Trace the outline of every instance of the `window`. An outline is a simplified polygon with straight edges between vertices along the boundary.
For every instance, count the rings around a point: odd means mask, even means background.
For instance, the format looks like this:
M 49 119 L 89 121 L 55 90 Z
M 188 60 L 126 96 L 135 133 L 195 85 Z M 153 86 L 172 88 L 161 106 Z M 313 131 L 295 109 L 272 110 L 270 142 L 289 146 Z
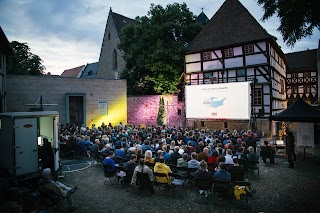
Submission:
M 247 54 L 251 54 L 254 53 L 254 48 L 253 44 L 248 44 L 250 45 L 245 45 L 244 48 L 246 56 Z
M 237 69 L 236 72 L 236 76 L 239 77 L 245 77 L 246 76 L 245 69 Z
M 116 70 L 117 68 L 117 52 L 115 49 L 113 52 L 112 65 L 113 63 L 113 70 Z
M 311 91 L 311 90 L 310 86 L 304 86 L 304 92 L 305 94 L 309 94 Z
M 295 86 L 293 87 L 292 88 L 292 93 L 294 94 L 298 94 L 298 88 L 299 87 Z
M 296 74 L 298 73 L 292 73 L 292 78 L 295 78 L 296 79 L 298 75 Z
M 115 72 L 115 79 L 120 79 L 119 72 Z
M 263 97 L 262 88 L 258 88 L 258 89 L 256 88 L 253 93 L 253 98 L 252 96 L 253 100 L 253 104 L 256 105 L 262 105 L 262 101 Z
M 204 62 L 206 60 L 211 60 L 212 59 L 211 56 L 211 52 L 210 51 L 208 52 L 203 52 L 203 58 Z
M 304 75 L 304 77 L 310 77 L 311 75 L 311 73 L 310 72 L 306 72 L 302 75 Z
M 233 48 L 229 48 L 224 50 L 225 56 L 226 58 L 231 57 L 235 56 L 234 55 L 233 50 Z
M 284 94 L 285 88 L 284 80 L 282 79 L 280 79 L 280 88 L 281 86 L 280 90 L 280 94 Z

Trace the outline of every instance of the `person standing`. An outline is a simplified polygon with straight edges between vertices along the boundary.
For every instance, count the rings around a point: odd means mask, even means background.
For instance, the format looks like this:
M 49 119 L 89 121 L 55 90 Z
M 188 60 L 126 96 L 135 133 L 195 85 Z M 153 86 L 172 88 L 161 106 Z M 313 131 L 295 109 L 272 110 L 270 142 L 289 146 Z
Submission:
M 294 136 L 292 132 L 288 132 L 286 138 L 286 148 L 288 159 L 289 164 L 289 168 L 294 168 L 294 161 L 296 161 L 295 148 L 295 140 Z

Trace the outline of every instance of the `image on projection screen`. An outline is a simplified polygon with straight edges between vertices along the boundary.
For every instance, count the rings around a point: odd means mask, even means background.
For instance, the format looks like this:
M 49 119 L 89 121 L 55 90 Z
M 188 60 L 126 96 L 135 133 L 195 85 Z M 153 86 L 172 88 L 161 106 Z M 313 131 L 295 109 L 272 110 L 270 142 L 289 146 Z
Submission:
M 245 120 L 250 119 L 250 82 L 239 82 L 235 83 L 215 84 L 193 85 L 185 86 L 186 114 L 186 118 L 211 119 L 228 119 Z

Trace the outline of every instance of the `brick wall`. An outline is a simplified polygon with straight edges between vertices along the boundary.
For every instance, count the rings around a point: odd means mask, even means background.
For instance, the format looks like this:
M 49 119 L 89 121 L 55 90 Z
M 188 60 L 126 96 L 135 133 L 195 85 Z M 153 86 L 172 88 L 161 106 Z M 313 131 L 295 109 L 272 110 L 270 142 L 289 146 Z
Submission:
M 157 125 L 157 118 L 159 106 L 159 101 L 160 97 L 164 98 L 167 125 L 171 127 L 172 125 L 177 127 L 181 126 L 185 126 L 185 114 L 184 103 L 178 102 L 178 97 L 175 95 L 163 95 L 165 96 L 157 95 L 150 95 L 148 96 L 131 96 L 127 98 L 128 102 L 128 124 L 137 125 L 141 124 L 150 125 Z M 181 109 L 181 115 L 178 115 L 178 109 Z

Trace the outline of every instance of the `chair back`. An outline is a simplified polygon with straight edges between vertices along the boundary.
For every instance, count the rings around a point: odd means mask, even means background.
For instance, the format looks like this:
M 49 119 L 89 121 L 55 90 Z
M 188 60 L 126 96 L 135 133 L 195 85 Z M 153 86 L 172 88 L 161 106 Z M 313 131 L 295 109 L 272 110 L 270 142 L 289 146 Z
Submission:
M 110 173 L 110 169 L 113 169 L 111 165 L 103 165 L 104 167 L 104 173 L 105 177 L 112 177 L 114 174 L 115 176 L 115 172 L 117 171 L 111 172 Z
M 163 173 L 154 172 L 155 180 L 155 182 L 160 183 L 169 183 L 169 179 L 167 174 Z
M 148 173 L 138 172 L 137 171 L 137 176 L 136 185 L 139 186 L 144 184 L 145 183 L 151 182 L 150 181 Z
M 213 179 L 199 177 L 195 177 L 194 182 L 195 186 L 200 190 L 210 190 L 212 187 L 214 182 Z
M 221 193 L 225 192 L 229 192 L 230 188 L 230 182 L 226 180 L 221 180 L 215 179 L 213 185 L 214 192 L 215 191 Z

